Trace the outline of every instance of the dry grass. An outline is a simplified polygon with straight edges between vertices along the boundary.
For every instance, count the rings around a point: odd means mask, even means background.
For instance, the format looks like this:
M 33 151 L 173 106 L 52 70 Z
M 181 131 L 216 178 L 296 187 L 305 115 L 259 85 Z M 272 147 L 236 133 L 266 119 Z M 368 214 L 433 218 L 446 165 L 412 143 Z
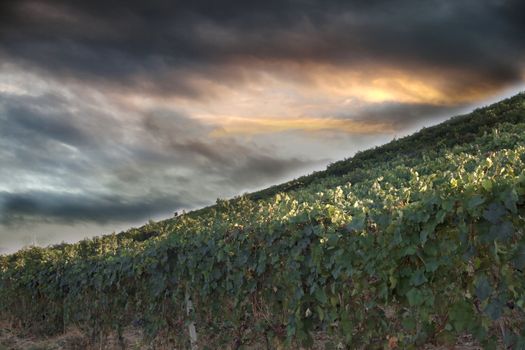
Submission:
M 22 334 L 5 323 L 0 323 L 0 350 L 103 350 L 123 350 L 116 335 L 112 334 L 95 343 L 91 342 L 86 334 L 75 328 L 68 329 L 65 333 L 54 337 L 43 338 L 36 337 L 29 334 Z M 147 350 L 151 348 L 142 343 L 142 335 L 139 330 L 129 329 L 124 332 L 125 349 L 136 350 Z
M 64 334 L 50 338 L 37 338 L 33 336 L 21 336 L 17 331 L 7 327 L 3 324 L 0 324 L 0 350 L 64 350 L 78 350 L 89 349 L 87 338 L 79 331 L 75 329 L 70 330 Z
M 0 322 L 0 350 L 123 350 L 117 336 L 114 334 L 109 335 L 99 340 L 94 343 L 89 340 L 88 336 L 79 330 L 74 328 L 70 329 L 65 333 L 54 337 L 44 338 L 40 338 L 24 333 L 5 322 Z M 172 350 L 174 347 L 164 346 L 158 342 L 145 344 L 142 340 L 142 333 L 139 329 L 133 328 L 125 329 L 124 336 L 125 350 Z M 469 335 L 465 335 L 458 338 L 455 345 L 445 346 L 437 346 L 429 344 L 425 345 L 420 349 L 427 350 L 483 350 Z M 316 334 L 313 349 L 318 350 L 324 349 L 328 339 L 326 335 L 320 334 Z M 262 340 L 259 344 L 243 345 L 238 349 L 255 350 L 266 350 L 269 346 Z M 212 343 L 202 348 L 211 349 L 217 348 Z M 274 346 L 272 343 L 269 348 L 282 349 L 282 346 Z M 231 346 L 221 347 L 227 349 L 234 349 L 233 342 Z M 392 346 L 391 349 L 400 349 L 396 346 Z

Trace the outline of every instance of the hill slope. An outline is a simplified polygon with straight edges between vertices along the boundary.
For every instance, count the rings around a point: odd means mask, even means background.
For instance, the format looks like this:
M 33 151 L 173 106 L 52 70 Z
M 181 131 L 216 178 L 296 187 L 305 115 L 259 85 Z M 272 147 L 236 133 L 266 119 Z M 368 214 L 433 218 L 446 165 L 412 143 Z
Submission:
M 510 347 L 525 348 L 525 130 L 525 95 L 520 95 L 377 148 L 356 154 L 353 158 L 332 164 L 327 170 L 239 198 L 124 233 L 47 248 L 33 248 L 0 258 L 0 316 L 36 333 L 54 334 L 74 325 L 90 333 L 93 339 L 113 331 L 118 334 L 132 324 L 145 331 L 145 337 L 161 344 L 189 345 L 185 324 L 195 318 L 200 344 L 225 344 L 308 345 L 321 336 L 325 346 L 410 348 L 426 343 L 446 343 L 467 332 L 486 348 L 495 347 L 495 333 Z M 189 318 L 185 311 L 185 296 L 191 297 L 196 310 Z

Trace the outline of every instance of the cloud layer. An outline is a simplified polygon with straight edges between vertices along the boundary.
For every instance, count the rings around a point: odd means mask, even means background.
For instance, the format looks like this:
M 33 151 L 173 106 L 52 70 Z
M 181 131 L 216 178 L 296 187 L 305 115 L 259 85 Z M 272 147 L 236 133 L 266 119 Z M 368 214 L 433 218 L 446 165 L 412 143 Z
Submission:
M 439 83 L 441 88 L 452 94 L 481 82 L 488 88 L 522 79 L 523 40 L 525 4 L 520 0 L 458 1 L 350 1 L 330 0 L 321 2 L 296 0 L 280 1 L 227 1 L 223 2 L 203 1 L 180 2 L 160 1 L 143 2 L 135 1 L 22 1 L 5 1 L 2 10 L 2 56 L 8 60 L 20 62 L 26 67 L 73 79 L 88 79 L 101 83 L 129 85 L 158 93 L 174 93 L 195 97 L 209 94 L 195 80 L 205 78 L 237 85 L 244 79 L 253 79 L 248 71 L 255 65 L 270 65 L 277 62 L 281 66 L 311 63 L 331 65 L 347 68 L 390 67 L 407 72 L 434 75 L 446 73 L 457 77 Z
M 52 243 L 83 226 L 88 235 L 104 230 L 161 217 L 181 208 L 193 208 L 212 203 L 218 197 L 228 197 L 322 168 L 325 164 L 465 110 L 524 81 L 525 66 L 525 3 L 519 0 L 343 1 L 339 0 L 231 1 L 121 1 L 9 0 L 0 3 L 0 246 L 12 249 L 27 243 L 28 231 L 39 233 L 42 243 Z M 71 240 L 83 237 L 71 234 Z
M 4 166 L 0 170 L 4 191 L 0 193 L 3 223 L 9 223 L 28 215 L 37 215 L 47 219 L 78 220 L 121 220 L 169 212 L 173 209 L 188 207 L 210 202 L 202 199 L 217 193 L 232 195 L 241 188 L 250 188 L 287 175 L 294 170 L 308 165 L 309 161 L 272 155 L 257 145 L 242 144 L 231 138 L 213 138 L 208 136 L 214 129 L 184 115 L 170 111 L 152 111 L 146 115 L 129 111 L 124 115 L 113 116 L 104 108 L 93 108 L 89 96 L 70 96 L 69 101 L 62 97 L 48 94 L 37 97 L 22 95 L 18 96 L 3 94 L 0 98 L 0 135 L 1 155 Z

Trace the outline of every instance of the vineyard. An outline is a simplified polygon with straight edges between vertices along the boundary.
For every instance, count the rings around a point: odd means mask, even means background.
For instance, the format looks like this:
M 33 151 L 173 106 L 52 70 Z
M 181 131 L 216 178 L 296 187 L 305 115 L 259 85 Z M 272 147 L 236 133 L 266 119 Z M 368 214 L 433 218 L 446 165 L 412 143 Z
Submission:
M 145 342 L 152 348 L 190 348 L 189 324 L 194 324 L 198 338 L 196 348 L 297 348 L 323 344 L 323 348 L 415 349 L 427 344 L 454 344 L 458 336 L 469 334 L 483 349 L 525 349 L 525 94 L 520 95 L 398 140 L 331 165 L 328 169 L 279 186 L 229 200 L 218 200 L 216 205 L 121 233 L 46 248 L 32 247 L 0 258 L 0 319 L 41 336 L 57 335 L 75 326 L 96 342 L 111 333 L 120 336 L 122 348 L 129 348 L 121 334 L 129 327 L 141 328 Z M 192 300 L 193 310 L 187 313 L 188 300 Z

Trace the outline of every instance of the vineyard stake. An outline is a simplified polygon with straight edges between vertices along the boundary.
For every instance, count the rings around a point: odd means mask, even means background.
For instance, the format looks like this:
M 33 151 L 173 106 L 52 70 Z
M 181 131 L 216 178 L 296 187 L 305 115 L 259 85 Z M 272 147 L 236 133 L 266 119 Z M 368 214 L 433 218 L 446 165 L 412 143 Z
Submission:
M 197 335 L 196 330 L 195 323 L 192 316 L 194 310 L 192 301 L 191 300 L 189 294 L 188 289 L 186 289 L 185 296 L 186 310 L 187 314 L 190 318 L 190 321 L 188 325 L 188 329 L 190 337 L 191 350 L 198 350 L 197 341 Z

